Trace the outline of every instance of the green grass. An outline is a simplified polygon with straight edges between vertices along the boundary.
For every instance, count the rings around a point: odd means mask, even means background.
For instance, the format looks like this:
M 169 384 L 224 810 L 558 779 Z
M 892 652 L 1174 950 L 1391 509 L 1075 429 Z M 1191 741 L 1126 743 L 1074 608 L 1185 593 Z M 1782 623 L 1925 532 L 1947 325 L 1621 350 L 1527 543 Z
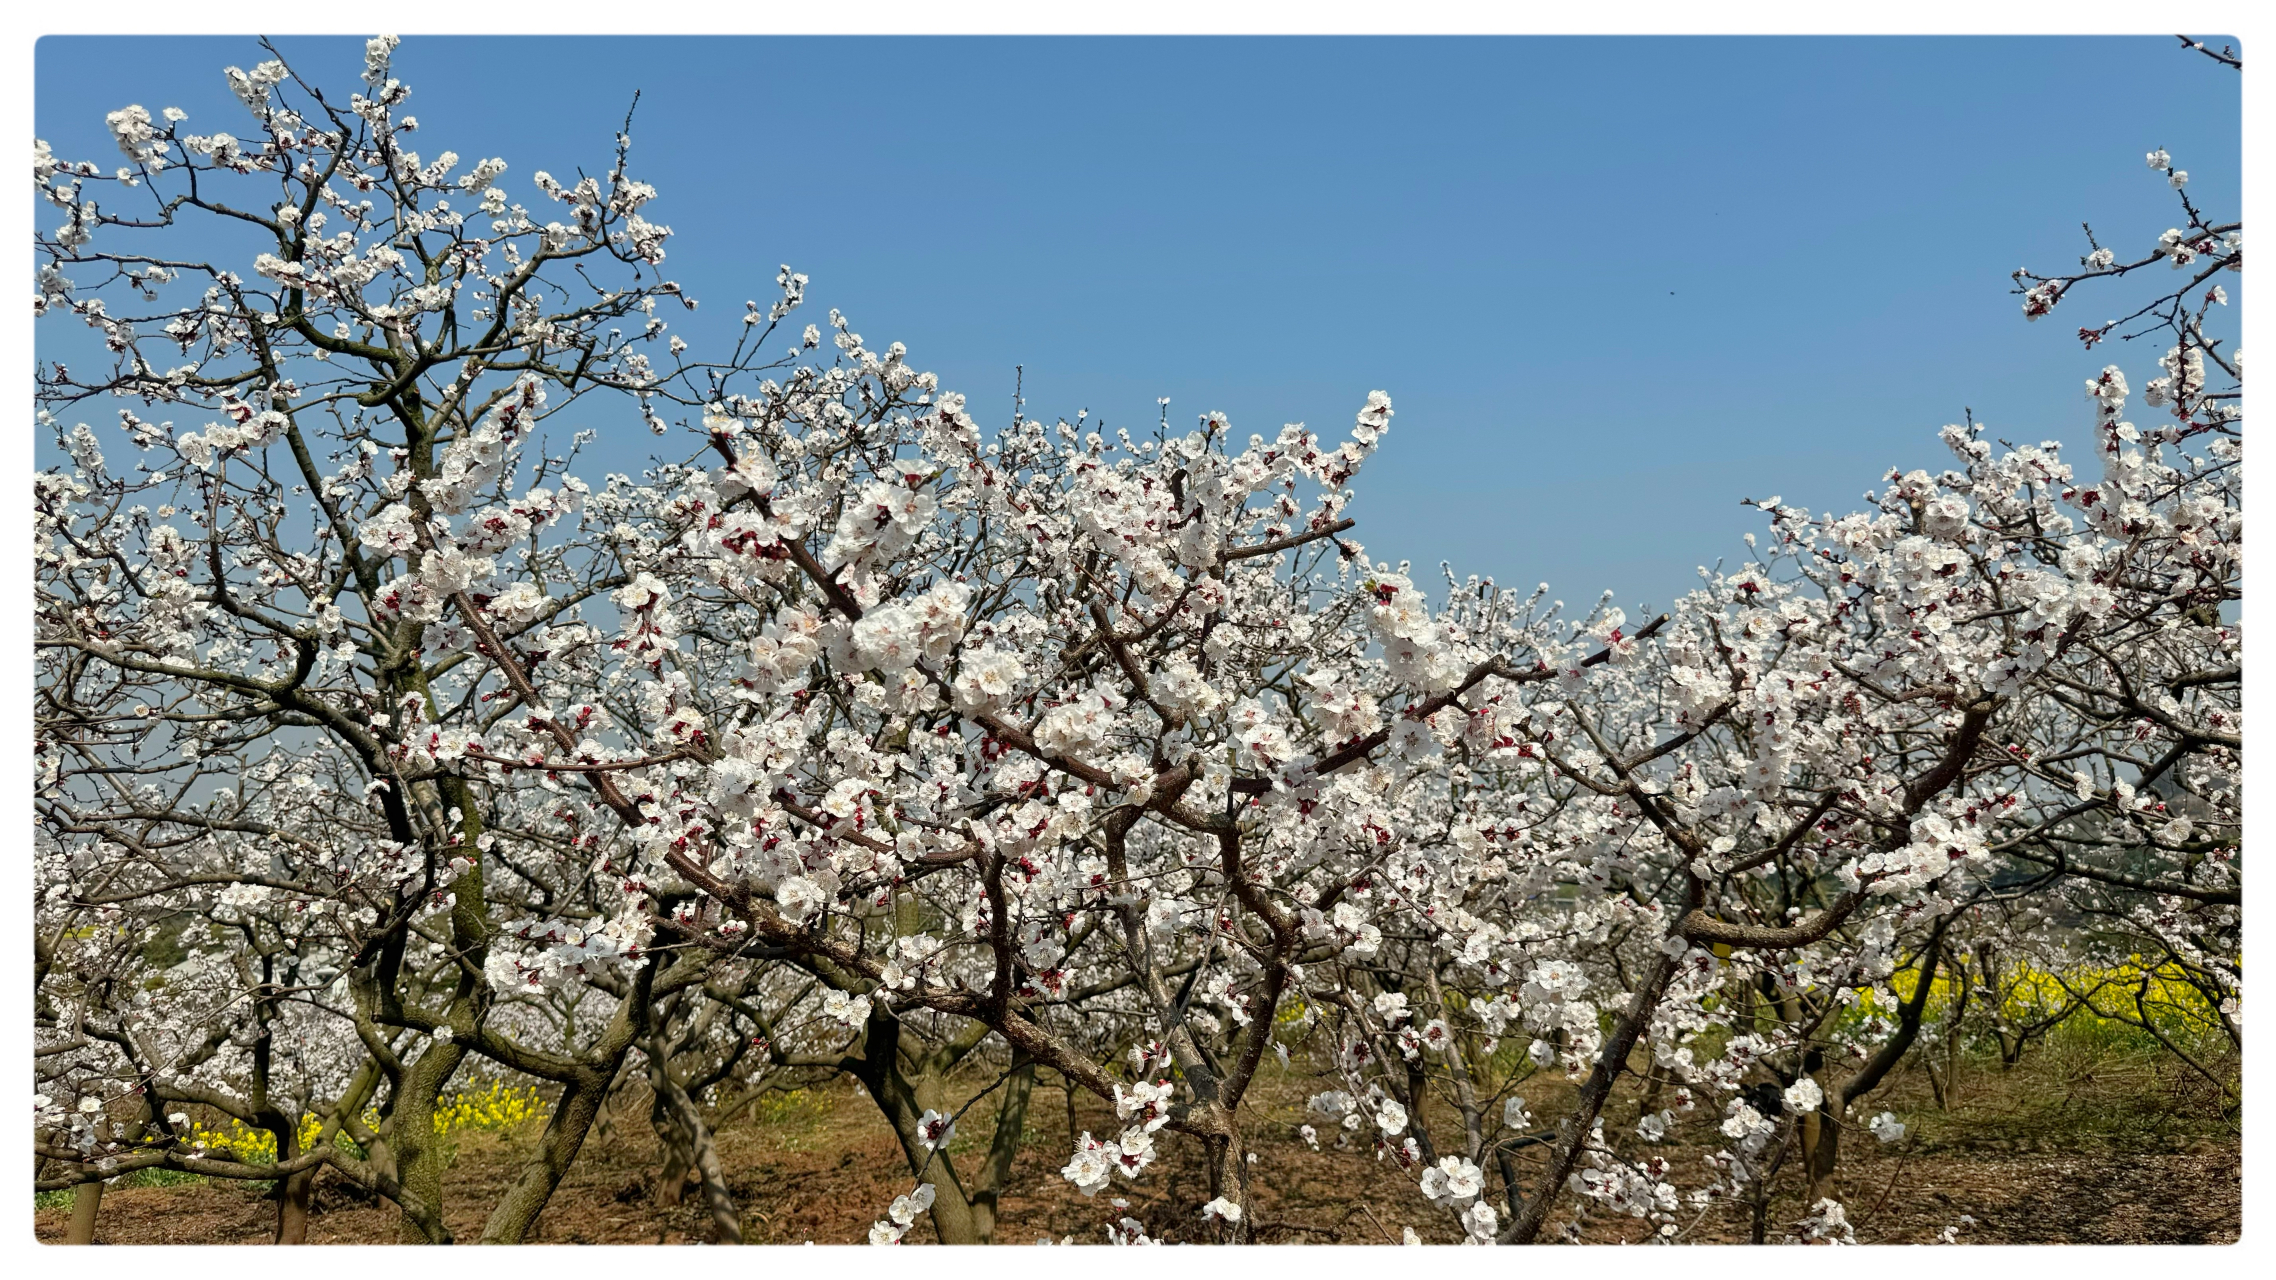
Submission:
M 2134 1043 L 2131 1036 L 2097 1027 L 2064 1027 L 2027 1052 L 2019 1064 L 2003 1069 L 1995 1052 L 1962 1052 L 1957 1091 L 1949 1110 L 1939 1111 L 1929 1099 L 1924 1079 L 1903 1081 L 1900 1107 L 1925 1152 L 1977 1148 L 2018 1150 L 2175 1149 L 2204 1139 L 2227 1140 L 2235 1136 L 2220 1093 L 2169 1056 Z
M 113 1183 L 113 1187 L 162 1187 L 205 1183 L 207 1179 L 201 1175 L 158 1167 L 139 1169 L 122 1176 Z M 71 1208 L 77 1193 L 76 1188 L 34 1193 L 34 1207 L 38 1210 Z

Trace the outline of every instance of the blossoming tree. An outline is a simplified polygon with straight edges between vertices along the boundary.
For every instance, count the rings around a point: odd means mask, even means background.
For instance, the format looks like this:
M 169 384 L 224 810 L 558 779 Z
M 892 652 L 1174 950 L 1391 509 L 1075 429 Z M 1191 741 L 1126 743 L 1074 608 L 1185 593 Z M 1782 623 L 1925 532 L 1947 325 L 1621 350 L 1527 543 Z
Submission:
M 897 1243 L 922 1216 L 942 1241 L 986 1241 L 1039 1071 L 1114 1106 L 1117 1128 L 1074 1138 L 1063 1176 L 1086 1194 L 1141 1177 L 1175 1134 L 1206 1172 L 1186 1238 L 1255 1238 L 1252 1086 L 1298 1054 L 1330 1077 L 1302 1137 L 1357 1149 L 1477 1243 L 1535 1241 L 1560 1210 L 1627 1212 L 1678 1238 L 1682 1204 L 1753 1198 L 1793 1149 L 1818 1201 L 1806 1234 L 1847 1231 L 1829 1187 L 1841 1131 L 1917 1036 L 1925 993 L 1958 922 L 2026 900 L 2111 919 L 2235 999 L 2239 878 L 2238 412 L 2200 366 L 2238 366 L 2172 298 L 2157 312 L 2183 336 L 2150 394 L 2176 421 L 2147 434 L 2119 419 L 2129 391 L 2115 365 L 2093 383 L 2100 475 L 2081 479 L 2053 446 L 1994 448 L 1974 424 L 1945 428 L 1952 469 L 1891 474 L 1871 510 L 1821 517 L 1771 498 L 1761 554 L 1648 621 L 1449 576 L 1442 601 L 1349 538 L 1351 485 L 1394 416 L 1375 392 L 1340 439 L 1294 425 L 1243 440 L 1222 416 L 1136 434 L 1018 416 L 991 432 L 898 345 L 875 349 L 839 314 L 789 334 L 808 282 L 786 267 L 737 340 L 706 356 L 669 329 L 690 292 L 658 274 L 668 239 L 622 134 L 607 172 L 567 185 L 534 173 L 535 210 L 507 194 L 504 161 L 419 156 L 386 37 L 369 43 L 364 90 L 339 103 L 274 60 L 227 75 L 253 121 L 245 140 L 133 105 L 110 116 L 123 168 L 35 155 L 35 182 L 65 222 L 39 238 L 39 311 L 98 331 L 105 361 L 40 367 L 42 414 L 69 461 L 37 476 L 40 1179 L 61 1188 L 152 1165 L 280 1182 L 278 1239 L 303 1238 L 309 1179 L 326 1166 L 400 1206 L 407 1240 L 449 1240 L 433 1111 L 469 1062 L 546 1081 L 557 1096 L 536 1154 L 487 1213 L 484 1241 L 524 1240 L 620 1080 L 648 1083 L 657 1132 L 729 1241 L 741 1234 L 702 1098 L 780 1072 L 855 1074 L 897 1136 L 910 1180 L 870 1237 Z M 968 1058 L 1000 1065 L 996 1143 L 960 1165 L 942 1075 Z M 648 425 L 671 453 L 639 475 L 579 476 L 582 414 Z M 199 1147 L 178 1108 L 197 1103 L 274 1134 L 273 1165 Z M 1708 1179 L 1688 1185 L 1652 1146 L 1703 1109 L 1729 1139 Z M 2163 256 L 2241 268 L 2241 232 L 2191 212 Z M 249 270 L 184 251 L 201 222 L 254 238 Z M 1518 1088 L 1545 1071 L 1575 1086 L 1538 1119 Z M 1606 1103 L 1632 1080 L 1638 1115 L 1608 1129 Z M 2084 277 L 2030 278 L 2041 312 Z M 1838 1016 L 1861 999 L 1894 1014 L 1859 1031 Z

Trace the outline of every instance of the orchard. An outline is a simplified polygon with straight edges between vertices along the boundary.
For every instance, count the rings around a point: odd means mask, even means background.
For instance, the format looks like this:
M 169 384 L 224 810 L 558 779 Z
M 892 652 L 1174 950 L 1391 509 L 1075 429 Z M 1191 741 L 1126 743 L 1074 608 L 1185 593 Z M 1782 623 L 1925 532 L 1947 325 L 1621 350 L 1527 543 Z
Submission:
M 1877 1194 L 1852 1168 L 1919 1140 L 1887 1098 L 1901 1073 L 1945 1089 L 1965 1039 L 2018 1062 L 2079 1018 L 2128 1036 L 2233 1129 L 2241 1109 L 2241 357 L 2221 324 L 2242 266 L 2241 224 L 2193 202 L 2181 151 L 2151 150 L 2137 180 L 2171 186 L 2173 228 L 2152 244 L 2085 244 L 2078 269 L 2015 276 L 2024 316 L 2054 326 L 2086 303 L 2126 318 L 2078 331 L 2108 366 L 2059 395 L 2095 424 L 2091 458 L 1949 424 L 1851 512 L 1761 500 L 1753 551 L 1654 617 L 1370 559 L 1346 510 L 1396 422 L 1393 395 L 1372 393 L 1337 430 L 987 418 L 894 343 L 872 343 L 787 265 L 726 346 L 689 342 L 673 326 L 710 296 L 668 274 L 671 234 L 627 123 L 605 170 L 568 180 L 431 144 L 378 37 L 359 85 L 309 84 L 280 58 L 225 72 L 244 114 L 222 122 L 131 104 L 108 115 L 116 156 L 35 155 L 37 324 L 92 328 L 105 358 L 38 366 L 35 573 L 33 1153 L 38 1190 L 65 1195 L 74 1242 L 104 1230 L 104 1189 L 154 1171 L 266 1189 L 276 1243 L 306 1242 L 324 1193 L 383 1208 L 403 1242 L 526 1242 L 610 1116 L 630 1116 L 713 1243 L 756 1242 L 754 1194 L 724 1135 L 797 1090 L 840 1089 L 874 1133 L 869 1243 L 1014 1243 L 1010 1198 L 1073 1197 L 1077 1243 L 1288 1243 L 1275 1197 L 1301 1158 L 1419 1223 L 1338 1238 L 1511 1244 L 1622 1237 L 1852 1243 Z M 454 1181 L 451 1110 L 482 1090 L 529 1103 L 505 1174 L 476 1192 Z M 585 465 L 593 419 L 653 431 L 654 462 L 636 476 Z M 248 250 L 227 260 L 178 254 L 214 227 Z

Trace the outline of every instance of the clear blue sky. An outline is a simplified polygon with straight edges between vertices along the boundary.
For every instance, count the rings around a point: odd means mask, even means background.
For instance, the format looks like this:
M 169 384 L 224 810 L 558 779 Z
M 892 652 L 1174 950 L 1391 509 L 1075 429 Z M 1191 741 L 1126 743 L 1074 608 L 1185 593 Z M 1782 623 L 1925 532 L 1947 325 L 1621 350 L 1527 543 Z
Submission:
M 749 39 L 409 38 L 395 56 L 426 151 L 507 158 L 506 189 L 534 205 L 530 173 L 598 170 L 636 87 L 635 171 L 663 192 L 652 215 L 676 229 L 666 270 L 706 303 L 687 336 L 725 329 L 784 261 L 811 275 L 810 317 L 839 306 L 874 346 L 897 340 L 990 418 L 1009 417 L 1014 365 L 1025 365 L 1028 411 L 1132 426 L 1223 409 L 1241 436 L 1297 420 L 1340 434 L 1371 387 L 1390 391 L 1399 416 L 1361 481 L 1357 532 L 1374 558 L 1454 565 L 1581 603 L 1610 586 L 1625 603 L 1665 603 L 1758 522 L 1743 495 L 1846 510 L 1888 468 L 1946 465 L 1933 432 L 1970 405 L 1996 436 L 2081 442 L 2089 418 L 2081 381 L 2109 359 L 2068 335 L 2114 315 L 2115 295 L 2075 296 L 2053 320 L 2026 326 L 2006 273 L 2076 262 L 2082 218 L 2124 253 L 2145 248 L 2179 213 L 2142 153 L 2163 144 L 2190 173 L 2201 208 L 2238 209 L 2240 77 L 2159 37 L 2053 39 Z M 243 128 L 219 69 L 263 57 L 251 38 L 46 38 L 37 47 L 36 125 L 60 155 L 117 163 L 101 116 L 130 102 L 187 109 L 193 129 Z M 353 88 L 360 40 L 281 40 L 303 74 Z M 651 446 L 644 432 L 617 432 L 605 463 L 630 470 Z M 43 320 L 42 355 L 79 349 L 80 334 Z M 2159 351 L 2116 351 L 2138 388 Z

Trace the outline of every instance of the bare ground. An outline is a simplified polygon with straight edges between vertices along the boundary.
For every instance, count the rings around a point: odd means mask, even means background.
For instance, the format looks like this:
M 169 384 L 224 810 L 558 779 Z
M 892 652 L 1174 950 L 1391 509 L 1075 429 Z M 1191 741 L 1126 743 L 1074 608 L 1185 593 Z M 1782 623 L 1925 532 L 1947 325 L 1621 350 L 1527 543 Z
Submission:
M 1901 1081 L 1874 1105 L 1894 1105 L 1915 1129 L 1904 1142 L 1885 1149 L 1860 1132 L 1847 1146 L 1835 1189 L 1864 1243 L 1928 1243 L 1954 1225 L 1961 1243 L 2231 1243 L 2241 1232 L 2241 1152 L 2232 1128 L 2179 1106 L 2154 1107 L 2160 1082 L 2065 1070 L 2059 1062 L 2026 1078 L 1988 1078 L 1951 1112 L 1936 1111 L 1916 1078 Z M 725 1127 L 720 1151 L 751 1243 L 859 1243 L 909 1177 L 882 1119 L 852 1085 L 840 1082 L 758 1121 L 747 1116 Z M 1391 1243 L 1409 1226 L 1429 1242 L 1460 1239 L 1450 1219 L 1360 1151 L 1308 1151 L 1294 1134 L 1311 1080 L 1261 1079 L 1247 1132 L 1261 1159 L 1247 1201 L 1265 1241 L 1276 1243 Z M 1164 1241 L 1199 1238 L 1193 1206 L 1208 1198 L 1192 1143 L 1163 1131 L 1161 1160 L 1140 1179 L 1086 1199 L 1056 1173 L 1072 1146 L 1063 1092 L 1038 1084 L 1023 1146 L 999 1209 L 998 1243 L 1030 1244 L 1043 1237 L 1101 1244 L 1104 1224 L 1127 1213 Z M 659 1205 L 652 1194 L 660 1162 L 641 1099 L 601 1125 L 538 1223 L 537 1243 L 692 1244 L 710 1240 L 711 1224 L 698 1203 Z M 252 1184 L 203 1183 L 113 1188 L 105 1197 L 97 1240 L 113 1244 L 262 1243 L 270 1238 L 275 1206 Z M 485 1213 L 531 1149 L 536 1127 L 522 1134 L 464 1134 L 446 1182 L 447 1222 L 457 1240 L 478 1238 Z M 397 1215 L 324 1180 L 310 1225 L 311 1244 L 391 1242 Z M 1737 1205 L 1682 1214 L 1686 1241 L 1745 1242 L 1750 1215 Z M 969 1171 L 992 1127 L 993 1100 L 973 1109 L 950 1150 Z M 1584 1242 L 1641 1240 L 1645 1222 L 1595 1215 L 1579 1223 Z M 1692 1138 L 1666 1147 L 1681 1184 L 1697 1185 L 1705 1134 L 1694 1124 Z M 1786 1184 L 1770 1206 L 1768 1239 L 1783 1239 L 1803 1212 L 1798 1188 Z M 1117 1129 L 1108 1107 L 1079 1097 L 1074 1127 L 1097 1133 Z M 37 1238 L 60 1241 L 70 1209 L 36 1210 Z M 1615 1099 L 1608 1115 L 1632 1123 L 1636 1104 Z M 920 1223 L 909 1242 L 930 1242 L 930 1227 Z M 1540 1087 L 1540 1103 L 1554 1106 L 1553 1087 Z

